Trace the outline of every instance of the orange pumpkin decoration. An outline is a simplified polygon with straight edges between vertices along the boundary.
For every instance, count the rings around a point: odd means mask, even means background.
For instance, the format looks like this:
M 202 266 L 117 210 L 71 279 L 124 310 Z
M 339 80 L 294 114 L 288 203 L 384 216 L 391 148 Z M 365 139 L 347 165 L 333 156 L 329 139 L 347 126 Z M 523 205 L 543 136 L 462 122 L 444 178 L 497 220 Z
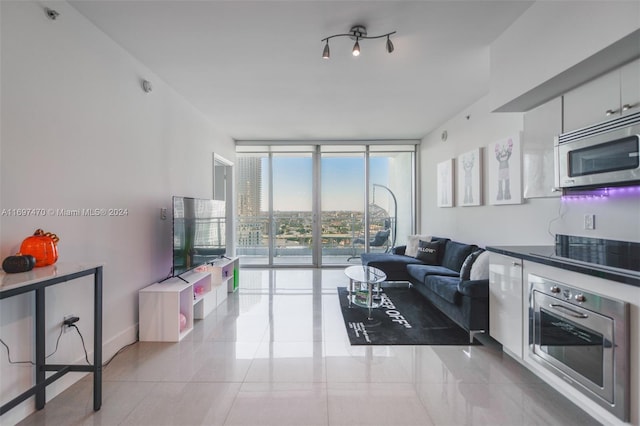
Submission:
M 56 235 L 49 232 L 45 233 L 42 229 L 37 229 L 34 234 L 23 241 L 19 253 L 31 255 L 36 259 L 35 267 L 41 267 L 51 265 L 57 261 L 58 257 L 57 243 L 59 239 Z

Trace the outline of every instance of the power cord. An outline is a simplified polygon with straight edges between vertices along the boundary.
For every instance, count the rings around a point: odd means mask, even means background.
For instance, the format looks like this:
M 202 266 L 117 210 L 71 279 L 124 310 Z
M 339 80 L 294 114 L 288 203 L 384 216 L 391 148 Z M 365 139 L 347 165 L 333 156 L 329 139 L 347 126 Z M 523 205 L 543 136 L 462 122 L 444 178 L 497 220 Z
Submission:
M 129 347 L 133 345 L 138 342 L 137 338 L 135 341 L 122 347 L 106 362 L 102 364 L 103 368 L 107 366 L 115 357 Z M 83 348 L 85 355 L 85 359 L 87 363 L 87 364 L 91 365 L 90 361 L 89 361 L 87 352 L 84 340 L 82 335 L 78 327 L 74 324 L 72 324 L 71 327 L 74 327 L 78 333 L 82 341 Z
M 32 361 L 12 361 L 11 359 L 9 346 L 1 339 L 0 338 L 0 343 L 6 348 L 7 352 L 7 356 L 9 364 L 27 364 L 34 365 L 36 364 Z M 57 352 L 61 336 L 62 336 L 64 328 L 64 324 L 62 324 L 60 330 L 60 332 L 57 338 L 55 348 L 53 352 L 45 357 L 45 360 L 49 358 Z
M 86 363 L 89 365 L 91 365 L 91 364 L 88 358 L 88 354 L 86 348 L 84 339 L 79 329 L 75 324 L 72 324 L 69 326 L 75 328 L 82 342 L 83 349 L 85 356 Z
M 124 346 L 117 351 L 110 359 L 102 364 L 103 368 L 109 365 L 114 358 L 126 349 L 131 346 L 137 343 L 139 339 L 135 338 L 137 339 L 133 342 Z M 79 329 L 74 323 L 69 326 L 75 328 L 77 332 L 81 339 L 85 356 L 86 364 L 91 365 L 90 361 L 89 361 L 84 339 Z
M 11 360 L 10 349 L 8 345 L 1 339 L 0 338 L 0 343 L 6 348 L 7 352 L 7 356 L 9 364 L 28 364 L 35 365 L 35 363 L 31 361 L 13 361 Z
M 551 232 L 551 227 L 553 223 L 563 218 L 566 213 L 567 212 L 562 212 L 562 211 L 564 204 L 560 198 L 560 200 L 558 212 L 558 216 L 549 222 L 547 231 L 550 236 L 555 240 L 555 236 L 556 235 Z
M 139 342 L 137 338 L 135 341 L 126 345 L 121 348 L 107 361 L 103 363 L 103 368 L 108 366 L 115 357 L 124 351 L 131 346 Z
M 35 362 L 31 361 L 14 361 L 11 359 L 10 350 L 9 346 L 0 338 L 0 342 L 6 349 L 7 353 L 7 357 L 9 364 L 29 364 L 35 366 Z M 133 342 L 128 344 L 122 347 L 108 360 L 102 364 L 103 368 L 108 366 L 112 362 L 115 357 L 134 344 L 138 343 L 138 338 Z M 87 351 L 84 339 L 79 329 L 74 323 L 68 326 L 75 328 L 81 340 L 85 356 L 85 360 L 88 365 L 92 365 L 89 360 Z M 60 340 L 64 330 L 65 324 L 63 323 L 60 328 L 60 332 L 57 338 L 55 348 L 53 352 L 45 357 L 45 360 L 49 358 L 57 352 L 59 345 Z

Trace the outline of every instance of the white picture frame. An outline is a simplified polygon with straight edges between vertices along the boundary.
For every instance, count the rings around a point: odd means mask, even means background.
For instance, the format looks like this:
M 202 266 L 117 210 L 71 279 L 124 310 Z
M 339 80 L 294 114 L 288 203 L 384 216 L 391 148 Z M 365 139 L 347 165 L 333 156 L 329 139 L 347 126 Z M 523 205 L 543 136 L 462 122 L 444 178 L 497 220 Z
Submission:
M 462 207 L 469 206 L 478 206 L 482 205 L 482 152 L 482 148 L 476 148 L 476 149 L 466 152 L 458 156 L 456 170 L 457 168 L 457 205 Z
M 452 158 L 437 164 L 437 174 L 436 178 L 437 186 L 437 206 L 444 208 L 454 206 L 453 197 L 454 199 L 453 182 L 454 160 Z
M 487 155 L 488 159 L 487 164 L 489 182 L 488 195 L 490 204 L 495 205 L 522 204 L 521 153 L 521 134 L 519 133 L 494 142 L 488 145 L 487 150 Z

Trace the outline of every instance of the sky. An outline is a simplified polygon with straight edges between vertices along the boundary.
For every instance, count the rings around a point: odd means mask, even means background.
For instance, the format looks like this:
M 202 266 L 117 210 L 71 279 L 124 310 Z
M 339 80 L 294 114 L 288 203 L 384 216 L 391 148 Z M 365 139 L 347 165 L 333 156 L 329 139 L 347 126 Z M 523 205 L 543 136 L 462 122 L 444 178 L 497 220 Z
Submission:
M 344 210 L 353 211 L 363 210 L 364 196 L 364 156 L 358 157 L 322 157 L 321 164 L 322 209 L 326 211 Z M 273 178 L 274 198 L 274 211 L 312 211 L 312 159 L 308 157 L 287 157 L 273 156 L 273 162 L 274 174 Z M 370 160 L 371 166 L 370 174 L 372 183 L 388 184 L 389 173 L 388 158 L 371 156 Z M 263 201 L 262 208 L 267 211 L 268 203 L 268 174 L 267 159 L 263 158 L 262 195 Z

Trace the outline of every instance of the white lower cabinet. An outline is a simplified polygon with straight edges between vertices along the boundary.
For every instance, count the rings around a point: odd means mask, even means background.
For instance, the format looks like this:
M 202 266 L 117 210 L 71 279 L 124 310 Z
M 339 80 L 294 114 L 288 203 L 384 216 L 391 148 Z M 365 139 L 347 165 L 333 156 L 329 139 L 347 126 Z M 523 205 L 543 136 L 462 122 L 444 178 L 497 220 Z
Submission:
M 507 256 L 491 252 L 490 257 L 489 292 L 489 330 L 491 337 L 501 343 L 512 355 L 522 359 L 523 355 L 523 296 L 524 292 L 523 275 L 523 263 L 522 259 Z
M 210 274 L 197 274 L 202 276 L 190 282 L 184 282 L 177 278 L 172 278 L 167 281 L 148 286 L 139 291 L 139 341 L 181 341 L 193 328 L 194 318 L 203 314 L 204 300 L 204 294 L 201 289 L 207 283 L 210 291 Z M 189 274 L 189 278 L 193 279 L 196 274 Z M 198 295 L 195 291 L 202 292 Z
M 196 319 L 203 319 L 227 298 L 228 292 L 232 292 L 237 289 L 239 280 L 239 263 L 237 258 L 219 260 L 201 272 L 194 271 L 181 275 L 181 278 L 174 277 L 162 282 L 153 284 L 144 288 L 139 291 L 139 341 L 180 341 L 191 332 Z

